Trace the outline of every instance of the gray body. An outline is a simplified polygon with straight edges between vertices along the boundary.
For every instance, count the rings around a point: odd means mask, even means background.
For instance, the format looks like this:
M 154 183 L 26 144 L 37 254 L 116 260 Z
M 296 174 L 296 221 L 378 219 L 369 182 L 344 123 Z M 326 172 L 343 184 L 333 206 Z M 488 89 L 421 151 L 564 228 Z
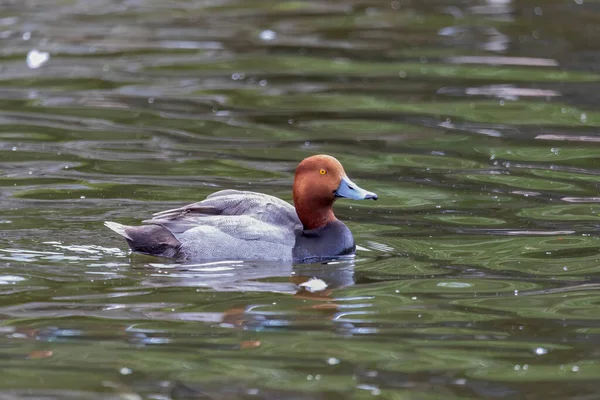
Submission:
M 320 228 L 305 231 L 292 205 L 278 198 L 260 193 L 231 190 L 223 190 L 210 195 L 205 200 L 176 209 L 159 212 L 152 219 L 144 221 L 144 226 L 127 226 L 107 221 L 105 225 L 126 238 L 132 250 L 153 255 L 189 259 L 283 260 L 305 261 L 310 259 L 332 257 L 353 252 L 355 248 L 351 232 L 342 222 L 336 220 Z

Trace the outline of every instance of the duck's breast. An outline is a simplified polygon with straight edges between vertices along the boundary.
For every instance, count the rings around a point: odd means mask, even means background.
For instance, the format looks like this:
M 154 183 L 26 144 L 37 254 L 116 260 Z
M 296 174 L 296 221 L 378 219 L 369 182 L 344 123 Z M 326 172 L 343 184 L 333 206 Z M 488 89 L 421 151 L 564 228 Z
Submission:
M 329 258 L 344 255 L 353 254 L 355 250 L 355 244 L 353 236 L 350 230 L 342 221 L 335 220 L 322 227 L 311 230 L 306 230 L 296 237 L 296 241 L 293 250 L 293 259 L 298 262 L 308 261 L 318 259 Z

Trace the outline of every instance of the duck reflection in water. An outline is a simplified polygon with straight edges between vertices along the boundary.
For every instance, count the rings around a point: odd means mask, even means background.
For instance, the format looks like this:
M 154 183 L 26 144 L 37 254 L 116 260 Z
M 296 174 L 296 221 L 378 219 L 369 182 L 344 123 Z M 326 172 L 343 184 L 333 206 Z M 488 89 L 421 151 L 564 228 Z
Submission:
M 323 319 L 332 320 L 340 311 L 333 296 L 336 290 L 355 284 L 355 256 L 344 256 L 324 262 L 308 264 L 301 264 L 266 262 L 257 263 L 226 261 L 197 264 L 145 264 L 147 268 L 157 269 L 157 273 L 148 275 L 141 283 L 142 286 L 163 287 L 204 287 L 219 292 L 258 292 L 288 294 L 294 298 L 311 301 L 298 303 L 297 309 L 312 309 L 324 312 Z M 146 314 L 155 319 L 168 319 L 187 320 L 217 323 L 224 327 L 251 329 L 262 329 L 277 328 L 274 319 L 278 317 L 271 312 L 262 312 L 261 308 L 273 305 L 256 303 L 256 297 L 252 296 L 252 302 L 233 306 L 221 313 L 176 313 L 150 312 Z

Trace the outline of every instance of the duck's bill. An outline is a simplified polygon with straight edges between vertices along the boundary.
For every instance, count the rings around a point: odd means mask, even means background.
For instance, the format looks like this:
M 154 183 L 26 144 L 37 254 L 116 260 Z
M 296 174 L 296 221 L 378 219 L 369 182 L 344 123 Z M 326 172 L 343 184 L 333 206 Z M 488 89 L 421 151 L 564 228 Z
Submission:
M 342 177 L 340 184 L 338 188 L 334 193 L 335 197 L 346 198 L 356 200 L 363 200 L 370 199 L 377 200 L 378 196 L 375 193 L 364 190 L 354 183 L 347 177 Z

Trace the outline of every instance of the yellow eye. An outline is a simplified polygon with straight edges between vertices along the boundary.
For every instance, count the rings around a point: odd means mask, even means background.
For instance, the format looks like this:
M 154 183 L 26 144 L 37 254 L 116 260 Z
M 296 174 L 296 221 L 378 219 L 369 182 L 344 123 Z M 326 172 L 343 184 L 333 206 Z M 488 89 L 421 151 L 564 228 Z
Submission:
M 321 175 L 324 175 L 328 172 L 324 169 L 320 169 L 320 171 L 319 171 Z

